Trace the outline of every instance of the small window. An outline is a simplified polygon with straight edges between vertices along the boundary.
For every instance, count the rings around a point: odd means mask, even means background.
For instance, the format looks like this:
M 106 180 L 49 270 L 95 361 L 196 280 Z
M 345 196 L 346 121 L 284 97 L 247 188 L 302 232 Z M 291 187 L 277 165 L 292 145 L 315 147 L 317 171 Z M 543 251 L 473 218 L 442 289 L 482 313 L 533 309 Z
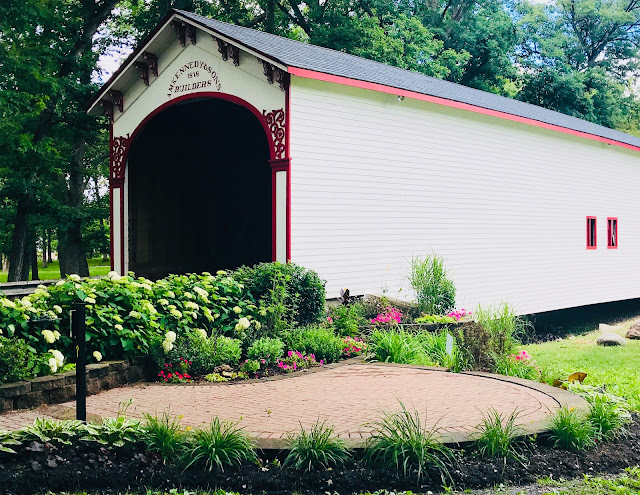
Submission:
M 595 217 L 588 216 L 586 220 L 587 221 L 586 225 L 587 229 L 587 249 L 597 249 L 597 227 L 596 229 L 597 221 Z
M 609 217 L 607 220 L 608 244 L 608 248 L 612 249 L 616 249 L 618 246 L 618 219 Z

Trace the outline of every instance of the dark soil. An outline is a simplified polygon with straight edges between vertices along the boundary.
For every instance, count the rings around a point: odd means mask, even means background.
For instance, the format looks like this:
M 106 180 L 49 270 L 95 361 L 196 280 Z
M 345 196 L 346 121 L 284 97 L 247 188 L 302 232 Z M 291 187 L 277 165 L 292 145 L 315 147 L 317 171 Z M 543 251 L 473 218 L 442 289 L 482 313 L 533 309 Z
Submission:
M 143 490 L 149 488 L 167 489 L 173 487 L 210 489 L 219 488 L 247 493 L 289 494 L 293 492 L 315 494 L 330 492 L 349 494 L 382 489 L 424 491 L 441 489 L 443 482 L 439 473 L 432 469 L 419 481 L 414 473 L 408 478 L 398 475 L 393 469 L 369 468 L 359 459 L 346 467 L 302 473 L 277 467 L 270 461 L 283 454 L 274 452 L 262 452 L 262 466 L 246 465 L 239 468 L 229 468 L 222 472 L 209 472 L 193 469 L 183 472 L 172 465 L 164 465 L 158 456 L 142 452 L 144 448 L 126 450 L 120 449 L 109 450 L 93 443 L 81 442 L 74 446 L 57 446 L 35 443 L 23 448 L 16 454 L 0 454 L 0 494 L 25 494 L 81 490 L 111 493 Z M 462 452 L 449 470 L 450 478 L 445 479 L 446 484 L 460 489 L 489 487 L 501 483 L 521 485 L 534 482 L 540 476 L 570 479 L 585 474 L 615 474 L 627 467 L 640 464 L 640 419 L 635 415 L 627 436 L 582 453 L 576 453 L 553 449 L 548 440 L 540 437 L 534 441 L 529 440 L 522 446 L 523 460 L 484 461 L 471 449 Z

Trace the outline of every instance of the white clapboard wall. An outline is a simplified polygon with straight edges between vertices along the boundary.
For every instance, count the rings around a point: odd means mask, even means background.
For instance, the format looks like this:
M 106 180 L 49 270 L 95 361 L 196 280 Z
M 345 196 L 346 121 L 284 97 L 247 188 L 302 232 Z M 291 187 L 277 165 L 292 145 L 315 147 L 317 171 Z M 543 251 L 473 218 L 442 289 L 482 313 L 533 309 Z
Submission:
M 457 306 L 471 309 L 479 303 L 509 301 L 521 314 L 640 297 L 640 154 L 622 148 L 537 127 L 409 99 L 400 102 L 394 95 L 293 77 L 291 87 L 291 260 L 319 272 L 327 281 L 328 297 L 336 296 L 341 287 L 349 287 L 354 294 L 383 293 L 405 299 L 415 298 L 407 282 L 410 257 L 435 252 L 446 259 L 458 291 Z M 598 248 L 586 250 L 586 216 L 597 216 Z M 607 249 L 607 217 L 619 218 L 619 249 Z

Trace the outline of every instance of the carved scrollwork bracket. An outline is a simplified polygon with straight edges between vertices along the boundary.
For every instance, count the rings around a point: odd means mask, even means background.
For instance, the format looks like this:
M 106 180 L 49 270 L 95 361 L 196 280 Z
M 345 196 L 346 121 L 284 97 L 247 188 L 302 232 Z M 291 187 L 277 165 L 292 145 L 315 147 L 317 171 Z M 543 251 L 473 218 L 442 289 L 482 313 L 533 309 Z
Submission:
M 264 116 L 268 127 L 272 135 L 274 146 L 274 155 L 276 159 L 281 159 L 285 158 L 286 146 L 285 139 L 286 141 L 286 136 L 285 113 L 283 109 L 278 109 L 267 113 L 267 111 L 263 109 L 263 116 Z
M 273 84 L 274 80 L 278 83 L 281 90 L 285 92 L 288 87 L 289 83 L 289 74 L 285 71 L 279 68 L 264 60 L 258 59 L 262 63 L 263 67 L 263 72 L 269 84 Z
M 125 159 L 131 140 L 130 135 L 128 134 L 125 136 L 114 137 L 111 142 L 110 165 L 110 184 L 117 187 L 123 184 L 125 172 Z

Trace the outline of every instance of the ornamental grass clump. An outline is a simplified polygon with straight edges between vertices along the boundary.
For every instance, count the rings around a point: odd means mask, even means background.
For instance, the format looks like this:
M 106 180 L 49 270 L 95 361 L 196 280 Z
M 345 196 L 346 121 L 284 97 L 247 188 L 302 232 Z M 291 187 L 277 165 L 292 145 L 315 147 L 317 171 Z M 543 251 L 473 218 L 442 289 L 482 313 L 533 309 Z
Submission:
M 550 434 L 555 446 L 566 450 L 579 451 L 591 447 L 595 444 L 594 440 L 596 432 L 591 422 L 577 411 L 573 408 L 569 408 L 563 406 L 552 416 L 550 424 Z
M 487 413 L 483 413 L 482 423 L 477 426 L 478 434 L 476 441 L 478 451 L 481 456 L 485 458 L 519 458 L 520 454 L 517 448 L 517 436 L 522 433 L 522 429 L 515 424 L 519 413 L 517 410 L 505 417 L 496 410 L 492 408 Z
M 419 365 L 435 365 L 436 363 L 429 357 L 425 351 L 424 342 L 428 338 L 426 333 L 420 332 L 414 333 L 397 326 L 386 329 L 377 329 L 372 332 L 369 339 L 369 350 L 377 361 L 386 362 Z
M 160 417 L 145 414 L 145 423 L 142 429 L 141 437 L 146 446 L 147 450 L 151 452 L 157 452 L 162 458 L 165 463 L 169 460 L 175 459 L 186 445 L 185 435 L 180 424 L 182 416 L 172 416 L 164 411 Z
M 450 278 L 446 270 L 444 258 L 432 253 L 424 258 L 416 257 L 412 258 L 411 263 L 411 273 L 409 277 L 410 283 L 416 294 L 417 301 L 420 311 L 429 314 L 443 315 L 455 308 L 455 296 L 456 292 L 454 283 Z
M 291 467 L 297 470 L 311 471 L 313 469 L 323 468 L 325 469 L 344 464 L 351 456 L 350 452 L 343 441 L 338 437 L 334 435 L 334 428 L 325 424 L 324 422 L 317 422 L 312 426 L 310 431 L 306 431 L 301 425 L 298 435 L 289 437 L 289 452 L 284 462 L 284 467 Z
M 404 404 L 400 403 L 402 411 L 392 414 L 386 413 L 381 420 L 372 424 L 374 431 L 365 448 L 365 457 L 369 463 L 395 470 L 408 477 L 415 473 L 418 479 L 422 478 L 427 469 L 433 468 L 438 471 L 443 481 L 450 477 L 448 467 L 453 461 L 453 452 L 435 439 L 435 430 L 427 430 L 422 424 L 419 413 L 415 411 L 411 412 L 407 410 Z
M 487 331 L 490 337 L 489 345 L 492 353 L 499 356 L 503 356 L 513 352 L 515 348 L 519 343 L 519 339 L 531 326 L 527 319 L 518 315 L 515 310 L 505 302 L 497 305 L 483 306 L 480 304 L 473 314 L 476 322 Z
M 595 430 L 597 437 L 604 440 L 609 440 L 624 435 L 627 431 L 627 426 L 631 418 L 630 414 L 626 408 L 618 401 L 612 399 L 606 395 L 596 395 L 590 403 L 590 409 L 587 418 Z
M 216 470 L 223 471 L 225 466 L 240 465 L 244 462 L 257 462 L 257 457 L 253 441 L 248 437 L 243 428 L 238 427 L 238 422 L 222 421 L 215 416 L 207 428 L 194 430 L 190 445 L 185 451 L 185 469 L 192 467 L 202 467 L 210 471 Z

